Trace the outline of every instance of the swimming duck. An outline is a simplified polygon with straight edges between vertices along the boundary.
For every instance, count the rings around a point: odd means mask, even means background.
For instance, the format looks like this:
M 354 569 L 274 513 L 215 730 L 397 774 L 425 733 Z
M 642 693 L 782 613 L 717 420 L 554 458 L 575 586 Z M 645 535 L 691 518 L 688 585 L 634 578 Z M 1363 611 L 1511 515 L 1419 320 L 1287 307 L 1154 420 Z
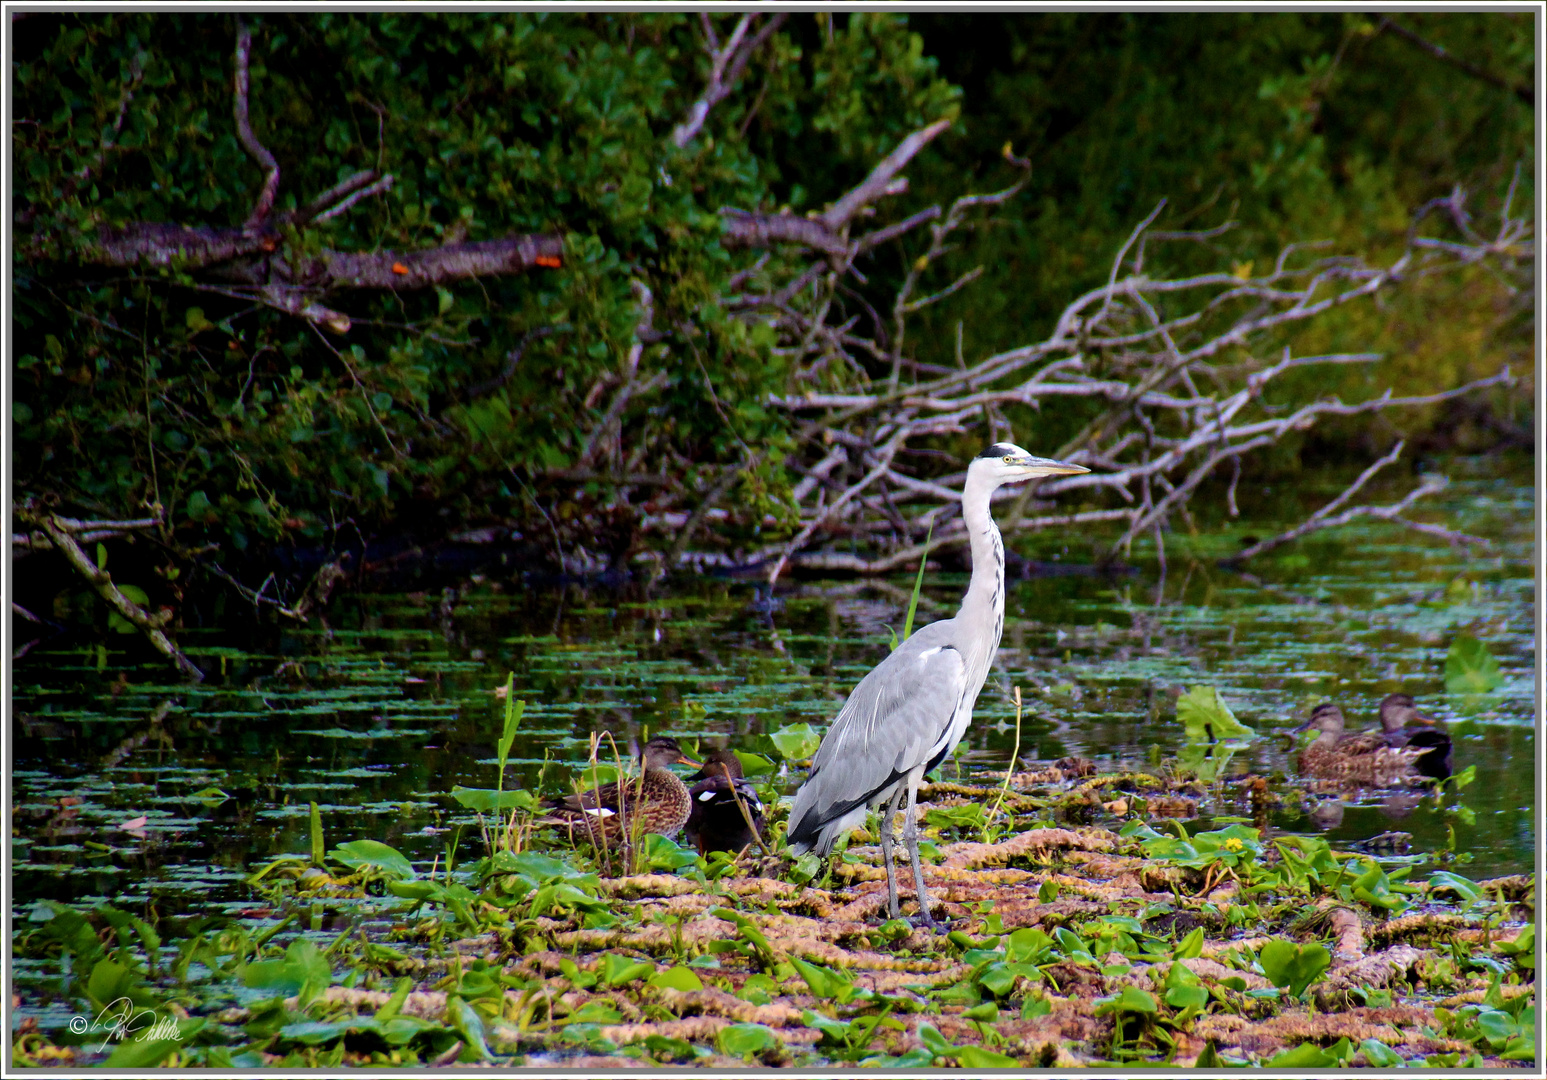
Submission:
M 1405 694 L 1393 693 L 1380 702 L 1379 713 L 1386 746 L 1420 748 L 1424 749 L 1415 762 L 1415 767 L 1420 774 L 1440 780 L 1450 777 L 1452 770 L 1452 741 L 1444 726 L 1438 721 L 1419 712 L 1412 697 Z
M 689 779 L 698 781 L 689 791 L 691 810 L 685 826 L 685 840 L 697 846 L 701 855 L 711 851 L 739 852 L 755 842 L 765 829 L 765 811 L 753 785 L 744 779 L 741 761 L 734 751 L 726 749 L 708 754 L 699 773 Z
M 637 778 L 607 783 L 584 792 L 549 799 L 547 814 L 536 823 L 566 829 L 572 841 L 586 840 L 597 846 L 607 846 L 634 833 L 658 833 L 670 838 L 680 831 L 688 819 L 691 803 L 686 785 L 669 768 L 678 763 L 696 767 L 700 764 L 686 757 L 676 741 L 670 737 L 658 736 L 649 740 L 642 751 L 642 774 Z
M 1427 750 L 1387 745 L 1384 731 L 1344 734 L 1345 719 L 1340 709 L 1331 703 L 1323 703 L 1314 709 L 1309 720 L 1294 731 L 1316 730 L 1320 735 L 1302 751 L 1298 767 L 1302 774 L 1323 779 L 1350 781 L 1378 787 L 1399 784 L 1415 779 L 1418 774 L 1414 762 Z

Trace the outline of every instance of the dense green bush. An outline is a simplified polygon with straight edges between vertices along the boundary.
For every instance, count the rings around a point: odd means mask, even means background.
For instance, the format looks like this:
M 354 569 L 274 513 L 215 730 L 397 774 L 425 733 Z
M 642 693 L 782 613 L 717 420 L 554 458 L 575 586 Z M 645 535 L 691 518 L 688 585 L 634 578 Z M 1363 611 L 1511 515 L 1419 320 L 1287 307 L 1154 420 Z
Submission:
M 777 27 L 685 147 L 672 137 L 711 78 L 703 26 L 729 36 L 736 15 L 512 13 L 263 14 L 252 19 L 250 119 L 280 169 L 270 246 L 289 261 L 324 252 L 410 252 L 525 233 L 562 236 L 562 264 L 407 291 L 340 289 L 326 299 L 352 322 L 344 336 L 270 306 L 213 266 L 104 266 L 102 232 L 144 221 L 229 231 L 248 221 L 265 177 L 233 121 L 233 17 L 202 13 L 30 15 L 13 24 L 15 234 L 13 464 L 18 498 L 47 500 L 82 516 L 125 517 L 160 504 L 174 547 L 335 543 L 340 530 L 422 529 L 557 510 L 600 515 L 621 476 L 654 476 L 693 500 L 739 462 L 742 505 L 787 516 L 794 421 L 766 403 L 790 384 L 790 352 L 770 322 L 729 316 L 726 301 L 761 257 L 758 282 L 789 281 L 811 260 L 788 248 L 748 252 L 723 242 L 723 208 L 815 213 L 854 185 L 907 133 L 943 116 L 959 123 L 911 167 L 912 189 L 879 205 L 878 223 L 1005 180 L 1004 143 L 1034 160 L 1030 187 L 934 269 L 938 287 L 975 262 L 990 272 L 908 332 L 910 354 L 954 366 L 958 322 L 969 357 L 1034 339 L 1076 292 L 1104 279 L 1116 244 L 1162 195 L 1172 201 L 1160 229 L 1243 222 L 1212 246 L 1168 247 L 1169 270 L 1264 258 L 1285 241 L 1323 237 L 1372 253 L 1399 242 L 1415 206 L 1463 182 L 1477 187 L 1480 211 L 1496 205 L 1517 163 L 1530 200 L 1532 112 L 1511 86 L 1533 68 L 1529 16 L 1428 14 L 1403 18 L 1488 74 L 1440 62 L 1371 17 L 1333 14 L 794 15 Z M 1384 310 L 1347 311 L 1317 330 L 1326 345 L 1388 348 L 1405 390 L 1450 386 L 1529 350 L 1529 318 L 1483 271 L 1414 289 Z M 919 232 L 866 258 L 866 281 L 851 281 L 856 319 L 889 297 L 922 248 Z M 285 221 L 321 192 L 363 169 L 395 181 L 327 220 Z M 885 365 L 831 370 L 825 385 L 865 382 Z

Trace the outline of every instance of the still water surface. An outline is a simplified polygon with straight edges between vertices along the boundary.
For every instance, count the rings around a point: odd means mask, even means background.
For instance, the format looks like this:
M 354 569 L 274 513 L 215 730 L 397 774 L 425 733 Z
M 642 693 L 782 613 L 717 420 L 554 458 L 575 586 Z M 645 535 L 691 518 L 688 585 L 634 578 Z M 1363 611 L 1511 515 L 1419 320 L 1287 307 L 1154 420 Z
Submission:
M 889 627 L 902 627 L 911 574 L 885 582 L 783 582 L 772 611 L 747 582 L 707 580 L 660 594 L 575 587 L 541 590 L 489 580 L 426 594 L 358 594 L 337 600 L 326 622 L 254 638 L 235 630 L 185 631 L 181 639 L 211 676 L 197 689 L 169 683 L 159 664 L 132 665 L 115 641 L 37 650 L 16 666 L 13 719 L 13 913 L 23 921 L 35 900 L 96 901 L 166 913 L 240 911 L 254 900 L 242 877 L 275 855 L 308 851 L 308 803 L 321 803 L 328 843 L 379 838 L 427 867 L 461 831 L 460 843 L 478 845 L 476 820 L 449 797 L 452 786 L 493 787 L 501 708 L 490 692 L 512 670 L 528 709 L 505 786 L 533 785 L 547 756 L 546 789 L 569 790 L 569 764 L 583 761 L 591 732 L 610 731 L 623 748 L 651 733 L 746 746 L 792 722 L 823 728 L 852 684 L 886 653 Z M 1271 825 L 1351 844 L 1394 829 L 1411 834 L 1414 855 L 1442 852 L 1454 842 L 1469 878 L 1531 872 L 1535 862 L 1534 500 L 1530 461 L 1481 458 L 1447 462 L 1453 485 L 1418 516 L 1491 539 L 1491 546 L 1469 550 L 1376 522 L 1316 535 L 1253 563 L 1251 577 L 1218 569 L 1214 559 L 1238 549 L 1242 535 L 1275 533 L 1274 512 L 1250 512 L 1251 522 L 1202 522 L 1170 536 L 1164 574 L 1152 548 L 1134 548 L 1134 574 L 1055 573 L 1012 584 L 1003 645 L 963 747 L 962 769 L 1003 768 L 1014 741 L 1014 686 L 1026 701 L 1020 746 L 1023 763 L 1084 754 L 1104 768 L 1162 769 L 1183 744 L 1174 698 L 1188 686 L 1210 684 L 1261 737 L 1235 752 L 1224 774 L 1272 776 L 1284 800 Z M 1291 784 L 1294 754 L 1283 737 L 1319 700 L 1337 700 L 1357 728 L 1373 723 L 1375 702 L 1394 690 L 1409 693 L 1452 730 L 1458 771 L 1474 765 L 1476 780 L 1456 795 L 1317 800 Z M 1484 696 L 1445 692 L 1446 649 L 1459 631 L 1481 639 L 1498 662 L 1503 681 Z M 1038 536 L 1011 545 L 1047 568 L 1087 564 L 1095 538 Z M 966 575 L 930 574 L 919 620 L 952 615 Z M 1296 514 L 1317 506 L 1341 488 L 1333 477 L 1295 490 Z M 143 829 L 118 828 L 143 815 Z

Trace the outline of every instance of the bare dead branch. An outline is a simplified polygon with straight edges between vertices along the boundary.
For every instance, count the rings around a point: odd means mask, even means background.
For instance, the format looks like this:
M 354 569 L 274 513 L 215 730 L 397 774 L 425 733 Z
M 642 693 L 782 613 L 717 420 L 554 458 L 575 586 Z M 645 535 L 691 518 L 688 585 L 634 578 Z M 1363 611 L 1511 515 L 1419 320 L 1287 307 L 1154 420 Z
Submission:
M 865 180 L 843 196 L 821 215 L 821 221 L 829 230 L 838 231 L 864 206 L 882 196 L 895 177 L 923 147 L 952 125 L 949 120 L 939 120 L 905 137 L 893 151 L 875 167 Z
M 742 41 L 757 15 L 748 13 L 741 16 L 725 44 L 721 47 L 708 13 L 700 13 L 711 64 L 709 79 L 702 94 L 690 108 L 687 119 L 673 130 L 672 140 L 677 149 L 685 148 L 701 130 L 711 109 L 731 93 L 740 79 L 751 57 L 787 19 L 787 14 L 780 12 L 771 17 L 749 41 Z
M 279 185 L 280 171 L 276 159 L 257 139 L 251 126 L 249 115 L 249 63 L 252 42 L 250 28 L 239 16 L 236 21 L 237 37 L 234 63 L 235 69 L 233 111 L 238 138 L 244 148 L 265 172 L 263 186 L 247 221 L 248 229 L 256 229 L 264 223 L 272 209 Z
M 114 583 L 110 575 L 89 558 L 69 530 L 53 514 L 32 512 L 18 507 L 17 516 L 40 529 L 69 563 L 111 607 L 142 632 L 150 643 L 192 681 L 203 681 L 203 673 L 167 636 L 163 629 L 172 614 L 168 611 L 152 615 L 126 596 Z
M 1376 32 L 1390 31 L 1405 41 L 1431 56 L 1464 72 L 1473 77 L 1510 92 L 1519 100 L 1528 106 L 1534 108 L 1536 95 L 1533 87 L 1528 84 L 1509 79 L 1454 54 L 1387 16 L 1382 18 L 1376 28 Z
M 850 245 L 826 226 L 822 221 L 788 214 L 761 214 L 733 208 L 721 209 L 723 240 L 734 245 L 764 247 L 782 243 L 791 243 L 838 256 L 846 256 L 850 250 Z

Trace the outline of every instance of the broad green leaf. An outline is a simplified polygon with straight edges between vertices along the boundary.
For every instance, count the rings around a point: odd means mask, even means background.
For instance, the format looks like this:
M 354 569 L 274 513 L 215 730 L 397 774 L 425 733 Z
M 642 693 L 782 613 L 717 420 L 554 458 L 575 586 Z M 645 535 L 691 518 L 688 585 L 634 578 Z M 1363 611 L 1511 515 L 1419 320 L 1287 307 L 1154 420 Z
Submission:
M 1471 635 L 1461 633 L 1452 642 L 1445 661 L 1444 676 L 1447 692 L 1461 694 L 1482 694 L 1494 690 L 1503 680 L 1499 665 L 1484 643 Z
M 1020 1064 L 1018 1059 L 973 1045 L 959 1047 L 955 1055 L 959 1065 L 966 1069 L 1017 1068 Z
M 602 957 L 601 977 L 608 988 L 619 986 L 654 973 L 656 969 L 654 964 L 634 958 L 606 952 Z
M 660 988 L 689 992 L 703 990 L 702 980 L 689 968 L 681 966 L 674 967 L 658 971 L 646 980 L 649 985 Z
M 1212 686 L 1193 686 L 1177 700 L 1177 715 L 1189 742 L 1210 742 L 1230 738 L 1254 738 L 1257 732 L 1239 722 Z
M 1316 1045 L 1306 1042 L 1297 1047 L 1283 1051 L 1275 1055 L 1265 1063 L 1266 1067 L 1274 1069 L 1328 1068 L 1337 1065 L 1337 1058 Z
M 820 743 L 820 736 L 805 722 L 791 725 L 769 735 L 769 738 L 787 762 L 794 763 L 806 760 L 814 755 Z
M 720 1051 L 728 1056 L 745 1059 L 766 1051 L 775 1049 L 781 1045 L 777 1033 L 765 1025 L 750 1023 L 738 1023 L 722 1028 L 716 1035 L 716 1045 Z
M 335 860 L 357 870 L 369 866 L 380 870 L 390 876 L 410 880 L 414 879 L 416 875 L 409 860 L 395 849 L 379 841 L 368 839 L 360 839 L 340 844 L 330 853 Z
M 1284 939 L 1276 939 L 1263 945 L 1258 957 L 1265 975 L 1275 986 L 1288 989 L 1292 997 L 1298 998 L 1310 984 L 1320 978 L 1330 967 L 1331 955 L 1323 945 L 1313 943 L 1302 946 Z
M 1371 1066 L 1378 1068 L 1397 1068 L 1403 1065 L 1404 1059 L 1397 1053 L 1380 1040 L 1372 1038 L 1367 1038 L 1360 1044 L 1360 1048 Z

